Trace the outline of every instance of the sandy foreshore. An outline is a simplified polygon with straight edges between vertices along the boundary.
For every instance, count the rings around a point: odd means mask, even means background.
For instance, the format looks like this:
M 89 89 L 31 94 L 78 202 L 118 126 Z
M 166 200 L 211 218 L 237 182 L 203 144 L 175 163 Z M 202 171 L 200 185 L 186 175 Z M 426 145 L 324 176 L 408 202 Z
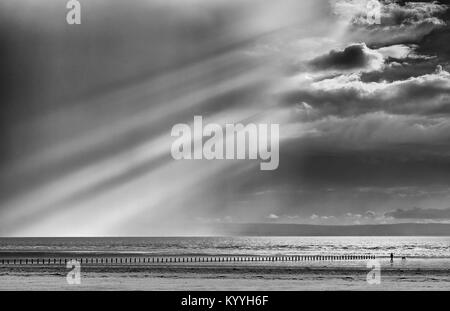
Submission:
M 120 265 L 112 266 L 87 266 L 81 267 L 81 285 L 69 285 L 66 280 L 66 275 L 70 270 L 63 266 L 18 266 L 0 268 L 0 290 L 450 290 L 450 261 L 445 260 L 420 259 L 422 260 L 410 260 L 406 263 L 398 261 L 391 265 L 387 260 L 381 261 L 381 284 L 369 284 L 366 279 L 369 269 L 364 261 L 348 263 L 344 262 L 324 263 L 281 263 L 277 264 L 267 263 L 263 264 L 247 263 L 225 264 L 227 263 L 193 264 L 147 265 L 133 266 Z

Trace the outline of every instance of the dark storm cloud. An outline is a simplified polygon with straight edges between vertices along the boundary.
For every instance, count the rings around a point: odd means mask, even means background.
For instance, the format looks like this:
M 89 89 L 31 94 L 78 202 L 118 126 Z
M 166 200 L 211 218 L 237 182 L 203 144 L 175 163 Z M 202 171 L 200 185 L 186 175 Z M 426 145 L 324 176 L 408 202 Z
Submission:
M 417 52 L 423 54 L 433 55 L 439 57 L 439 59 L 443 60 L 447 62 L 450 60 L 450 36 L 449 25 L 445 26 L 447 27 L 442 27 L 434 30 L 427 35 L 423 37 L 423 39 L 418 43 L 418 47 Z M 449 14 L 450 16 L 450 9 Z
M 395 44 L 408 43 L 417 43 L 434 30 L 443 27 L 443 24 L 430 21 L 406 26 L 388 26 L 384 28 L 356 28 L 351 32 L 350 39 L 353 41 L 364 41 L 370 46 L 387 46 Z M 385 34 L 389 33 L 389 35 Z
M 399 209 L 389 212 L 385 213 L 385 217 L 391 217 L 399 219 L 450 219 L 450 208 L 444 209 L 430 209 L 415 208 L 407 210 L 403 209 Z
M 386 65 L 383 69 L 379 71 L 363 72 L 361 75 L 361 81 L 366 83 L 369 82 L 377 82 L 379 83 L 384 81 L 388 82 L 392 82 L 400 80 L 406 80 L 413 77 L 418 77 L 429 73 L 434 71 L 436 67 L 442 63 L 440 59 L 434 58 L 425 59 L 409 58 L 400 59 L 388 58 L 386 61 Z
M 399 80 L 391 82 L 363 82 L 360 74 L 341 75 L 333 78 L 313 82 L 300 89 L 284 95 L 285 102 L 289 104 L 304 102 L 318 110 L 319 115 L 340 115 L 344 116 L 364 114 L 368 112 L 383 111 L 398 114 L 416 114 L 431 115 L 445 111 L 449 104 L 450 86 L 450 73 L 443 71 L 440 65 L 434 72 L 404 80 Z
M 339 51 L 331 50 L 328 54 L 320 56 L 312 60 L 309 64 L 314 67 L 318 69 L 338 69 L 343 70 L 360 68 L 364 68 L 369 66 L 373 62 L 378 62 L 382 61 L 381 55 L 375 53 L 366 47 L 365 44 L 354 44 L 347 47 L 343 51 Z
M 381 23 L 383 26 L 402 25 L 411 25 L 429 22 L 442 23 L 441 16 L 446 12 L 447 8 L 445 5 L 434 2 L 409 2 L 399 3 L 388 1 L 381 7 Z

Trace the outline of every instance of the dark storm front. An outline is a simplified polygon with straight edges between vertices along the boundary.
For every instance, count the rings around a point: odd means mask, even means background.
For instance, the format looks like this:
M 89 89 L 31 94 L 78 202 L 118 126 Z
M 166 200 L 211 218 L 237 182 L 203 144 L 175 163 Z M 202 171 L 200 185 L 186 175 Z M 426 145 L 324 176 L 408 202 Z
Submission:
M 300 224 L 342 226 L 406 224 L 435 226 L 449 222 L 449 161 L 447 156 L 449 148 L 448 96 L 450 85 L 448 42 L 448 5 L 436 2 L 374 1 L 260 1 L 154 1 L 134 0 L 129 4 L 116 0 L 96 2 L 48 0 L 34 3 L 6 0 L 1 3 L 2 29 L 8 48 L 5 71 L 11 73 L 1 116 L 2 155 L 0 165 L 0 236 L 200 236 L 219 235 L 223 223 Z M 220 142 L 225 124 L 279 124 L 279 150 L 271 155 L 266 148 L 242 148 L 242 153 L 227 157 Z M 171 157 L 171 129 L 178 124 L 190 125 L 200 115 L 205 125 L 222 125 L 221 129 L 200 131 L 215 134 L 214 153 L 205 152 L 204 145 L 176 155 L 182 162 Z M 177 138 L 200 136 L 186 128 L 186 132 Z M 271 170 L 262 171 L 260 164 L 267 164 Z M 425 228 L 416 235 L 428 235 Z M 199 161 L 183 161 L 191 157 Z

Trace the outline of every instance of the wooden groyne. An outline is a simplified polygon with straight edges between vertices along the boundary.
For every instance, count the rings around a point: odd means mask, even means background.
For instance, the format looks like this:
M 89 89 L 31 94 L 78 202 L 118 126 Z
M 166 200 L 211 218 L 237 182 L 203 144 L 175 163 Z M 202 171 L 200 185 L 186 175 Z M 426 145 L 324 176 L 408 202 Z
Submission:
M 313 261 L 364 261 L 378 258 L 373 255 L 337 255 L 333 256 L 321 255 L 297 255 L 295 256 L 147 256 L 122 256 L 118 257 L 106 256 L 82 256 L 62 258 L 5 258 L 0 260 L 1 266 L 20 265 L 65 265 L 72 260 L 77 260 L 80 264 L 91 265 L 141 265 L 164 264 L 187 263 L 222 263 L 245 262 L 290 262 Z

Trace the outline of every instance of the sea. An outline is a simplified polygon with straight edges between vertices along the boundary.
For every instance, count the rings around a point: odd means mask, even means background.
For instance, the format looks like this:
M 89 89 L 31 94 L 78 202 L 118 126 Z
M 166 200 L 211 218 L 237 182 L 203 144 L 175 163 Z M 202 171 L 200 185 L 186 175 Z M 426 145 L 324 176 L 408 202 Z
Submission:
M 397 236 L 387 237 L 374 237 L 354 236 L 352 237 L 88 237 L 0 238 L 0 253 L 38 253 L 42 254 L 61 253 L 96 253 L 119 254 L 123 253 L 161 256 L 196 255 L 259 255 L 264 256 L 291 255 L 359 255 L 370 254 L 379 257 L 389 257 L 392 252 L 396 256 L 403 256 L 408 258 L 439 259 L 450 259 L 450 237 Z

